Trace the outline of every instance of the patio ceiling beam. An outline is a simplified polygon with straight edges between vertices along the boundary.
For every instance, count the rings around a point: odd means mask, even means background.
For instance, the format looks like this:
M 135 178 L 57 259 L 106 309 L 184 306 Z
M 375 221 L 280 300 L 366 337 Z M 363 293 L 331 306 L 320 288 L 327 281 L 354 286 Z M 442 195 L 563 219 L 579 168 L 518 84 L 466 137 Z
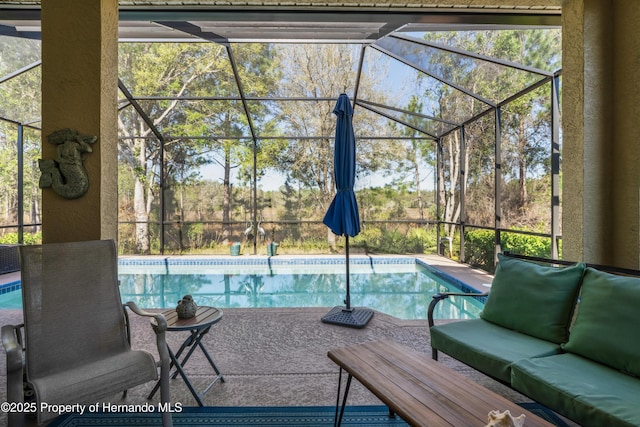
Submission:
M 213 32 L 208 32 L 202 31 L 201 27 L 184 21 L 154 21 L 155 23 L 199 38 L 205 40 L 228 46 L 229 42 L 227 38 Z
M 200 8 L 196 11 L 188 8 L 179 9 L 154 7 L 145 9 L 131 10 L 120 8 L 120 20 L 128 29 L 127 22 L 131 22 L 135 25 L 136 21 L 145 22 L 190 22 L 194 25 L 200 25 L 206 34 L 208 26 L 218 28 L 219 37 L 225 38 L 229 41 L 286 41 L 304 40 L 310 43 L 327 42 L 352 42 L 371 43 L 405 25 L 412 14 L 393 14 L 364 12 L 360 9 L 348 11 L 304 10 L 294 11 L 250 8 L 234 9 L 228 8 L 204 9 Z M 155 34 L 156 37 L 170 37 L 170 34 Z M 185 33 L 206 39 L 190 31 Z M 144 38 L 144 28 L 139 35 Z M 152 30 L 148 37 L 155 37 Z M 129 31 L 135 38 L 135 27 L 133 32 Z
M 552 77 L 554 73 L 525 65 L 480 54 L 450 46 L 448 46 L 405 35 L 393 34 L 390 37 L 410 42 L 460 55 L 496 64 L 502 66 L 512 68 L 531 73 L 537 74 L 548 77 Z
M 395 31 L 422 31 L 426 30 L 449 31 L 480 27 L 494 29 L 531 27 L 561 27 L 561 8 L 532 8 L 516 10 L 497 7 L 492 8 L 421 6 L 409 11 L 403 10 L 383 10 L 379 7 L 345 6 L 328 10 L 318 7 L 308 7 L 296 10 L 285 7 L 253 6 L 211 6 L 168 5 L 164 2 L 145 2 L 145 4 L 119 6 L 120 35 L 123 40 L 152 41 L 179 41 L 171 31 L 160 31 L 149 23 L 183 21 L 197 23 L 208 23 L 233 29 L 227 34 L 220 30 L 221 36 L 234 40 L 269 39 L 269 27 L 279 26 L 273 40 L 291 39 L 290 31 L 301 25 L 318 31 L 308 31 L 296 36 L 314 42 L 326 35 L 325 41 L 358 41 L 370 43 Z M 40 26 L 41 12 L 39 3 L 30 2 L 29 6 L 12 4 L 0 5 L 3 21 L 0 27 L 0 34 L 33 39 L 41 39 Z
M 414 63 L 379 46 L 374 43 L 371 46 L 382 53 L 395 59 L 413 68 L 418 71 L 423 73 L 463 93 L 476 99 L 481 102 L 495 108 L 496 104 L 492 101 L 487 99 L 464 88 L 448 80 L 429 72 L 419 65 Z
M 249 136 L 184 136 L 166 135 L 165 138 L 170 141 L 183 140 L 252 140 L 253 138 Z M 258 136 L 257 140 L 322 140 L 333 139 L 336 135 L 332 135 L 328 136 Z M 357 139 L 380 140 L 433 140 L 433 136 L 420 137 L 422 136 L 378 136 L 356 135 Z M 156 137 L 147 135 L 148 136 L 122 136 L 118 137 L 119 140 L 134 139 L 156 139 Z M 15 124 L 20 124 L 16 122 Z

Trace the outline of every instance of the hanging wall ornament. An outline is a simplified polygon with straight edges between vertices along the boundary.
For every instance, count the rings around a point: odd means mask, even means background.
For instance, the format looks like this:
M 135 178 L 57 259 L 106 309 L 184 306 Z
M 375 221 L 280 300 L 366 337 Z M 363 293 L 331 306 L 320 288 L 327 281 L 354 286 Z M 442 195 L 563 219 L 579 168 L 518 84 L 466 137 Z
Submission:
M 87 192 L 89 185 L 88 177 L 83 164 L 82 154 L 92 152 L 92 146 L 97 140 L 97 136 L 80 135 L 76 130 L 65 128 L 52 133 L 47 137 L 50 143 L 57 145 L 55 160 L 47 159 L 39 159 L 39 166 L 41 173 L 39 188 L 51 188 L 59 195 L 68 199 L 80 198 Z

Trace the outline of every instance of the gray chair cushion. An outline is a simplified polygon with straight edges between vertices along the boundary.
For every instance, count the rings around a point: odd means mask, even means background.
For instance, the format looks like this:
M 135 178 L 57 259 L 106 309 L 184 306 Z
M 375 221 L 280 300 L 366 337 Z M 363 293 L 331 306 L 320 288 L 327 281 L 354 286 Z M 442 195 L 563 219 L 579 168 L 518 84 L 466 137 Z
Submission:
M 133 384 L 139 384 L 158 379 L 157 371 L 154 359 L 151 354 L 143 351 L 127 351 L 66 370 L 32 380 L 31 383 L 39 401 L 51 404 L 66 404 L 70 403 L 91 404 L 104 397 L 118 393 L 129 388 Z M 49 414 L 43 413 L 41 418 L 45 419 L 59 414 Z

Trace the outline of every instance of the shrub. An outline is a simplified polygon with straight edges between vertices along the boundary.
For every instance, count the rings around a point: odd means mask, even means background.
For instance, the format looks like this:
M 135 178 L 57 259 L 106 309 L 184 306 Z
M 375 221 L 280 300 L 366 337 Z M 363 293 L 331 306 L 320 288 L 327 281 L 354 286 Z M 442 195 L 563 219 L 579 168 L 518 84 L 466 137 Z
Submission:
M 42 244 L 42 235 L 41 231 L 36 233 L 23 233 L 23 244 L 27 245 Z M 18 244 L 18 233 L 8 233 L 0 237 L 0 244 Z
M 465 231 L 465 260 L 468 264 L 482 269 L 491 273 L 495 271 L 494 261 L 495 239 L 495 232 L 492 230 L 485 230 L 478 229 Z M 514 232 L 501 232 L 501 245 L 502 251 L 508 251 L 519 254 L 537 257 L 549 258 L 551 253 L 551 239 L 547 237 L 536 236 Z

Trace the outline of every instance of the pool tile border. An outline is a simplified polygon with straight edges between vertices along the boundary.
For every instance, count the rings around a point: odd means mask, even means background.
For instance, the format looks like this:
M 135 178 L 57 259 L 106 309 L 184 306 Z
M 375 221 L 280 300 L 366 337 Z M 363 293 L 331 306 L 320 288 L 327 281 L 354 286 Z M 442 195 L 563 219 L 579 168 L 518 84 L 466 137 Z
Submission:
M 19 280 L 15 281 L 14 281 L 0 285 L 0 295 L 11 292 L 22 289 L 21 288 L 21 284 Z
M 194 266 L 213 265 L 279 266 L 298 265 L 344 265 L 346 258 L 342 256 L 300 257 L 276 256 L 272 257 L 250 256 L 245 257 L 241 256 L 218 256 L 214 257 L 155 257 L 151 258 L 147 257 L 135 257 L 119 258 L 119 266 L 152 265 L 190 265 Z M 408 256 L 402 257 L 394 257 L 388 256 L 376 257 L 357 255 L 352 255 L 349 260 L 351 265 L 385 264 L 383 265 L 416 264 L 416 258 Z

